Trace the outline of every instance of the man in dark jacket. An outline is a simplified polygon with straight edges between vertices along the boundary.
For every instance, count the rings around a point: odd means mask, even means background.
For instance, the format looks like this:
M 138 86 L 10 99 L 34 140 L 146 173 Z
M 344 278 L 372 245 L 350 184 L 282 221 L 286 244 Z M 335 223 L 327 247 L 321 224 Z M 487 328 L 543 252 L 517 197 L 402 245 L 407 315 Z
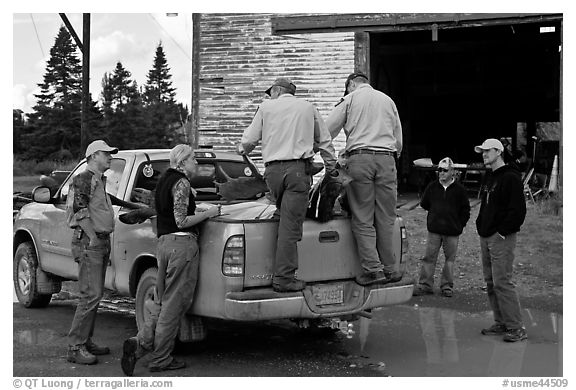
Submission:
M 439 180 L 430 183 L 426 188 L 420 203 L 421 207 L 428 211 L 427 222 L 428 234 L 426 252 L 422 262 L 418 286 L 414 290 L 413 296 L 433 294 L 434 274 L 439 251 L 442 245 L 445 255 L 445 259 L 440 286 L 442 295 L 446 297 L 453 297 L 453 271 L 458 245 L 459 238 L 470 217 L 470 205 L 465 189 L 454 177 L 454 169 L 452 160 L 446 156 L 438 165 Z
M 482 330 L 483 335 L 504 335 L 504 341 L 513 342 L 527 339 L 527 334 L 523 324 L 520 303 L 514 284 L 511 279 L 513 270 L 514 252 L 516 241 L 516 235 L 524 221 L 526 213 L 526 207 L 522 182 L 520 173 L 512 167 L 504 163 L 503 156 L 504 147 L 501 142 L 495 139 L 488 139 L 481 145 L 475 147 L 475 151 L 482 154 L 484 164 L 492 170 L 487 180 L 486 184 L 483 188 L 481 205 L 478 217 L 476 221 L 477 230 L 480 237 L 481 253 L 484 277 L 487 284 L 487 293 L 494 317 L 495 323 L 490 327 Z

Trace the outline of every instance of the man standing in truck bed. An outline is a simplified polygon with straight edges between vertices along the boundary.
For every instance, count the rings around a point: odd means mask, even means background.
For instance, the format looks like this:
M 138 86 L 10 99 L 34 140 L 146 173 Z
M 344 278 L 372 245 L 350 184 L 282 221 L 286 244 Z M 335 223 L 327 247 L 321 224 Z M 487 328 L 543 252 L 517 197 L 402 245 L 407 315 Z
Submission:
M 277 208 L 280 212 L 280 218 L 274 267 L 273 289 L 278 292 L 299 291 L 305 289 L 305 282 L 294 278 L 298 263 L 297 243 L 302 237 L 302 228 L 306 213 L 311 180 L 311 159 L 318 149 L 323 159 L 327 173 L 337 175 L 335 168 L 336 161 L 330 135 L 319 112 L 311 103 L 295 97 L 296 86 L 288 79 L 278 78 L 266 92 L 272 98 L 263 102 L 256 113 L 251 124 L 245 131 L 238 149 L 241 154 L 249 154 L 262 139 L 262 154 L 265 167 L 264 177 L 270 190 L 276 201 Z
M 403 277 L 395 268 L 396 263 L 393 252 L 393 230 L 396 217 L 397 183 L 396 160 L 402 149 L 402 130 L 399 115 L 394 101 L 387 95 L 371 87 L 367 76 L 361 73 L 353 73 L 346 79 L 344 99 L 335 107 L 327 120 L 327 125 L 333 139 L 344 129 L 346 136 L 347 173 L 354 179 L 347 188 L 347 194 L 352 216 L 351 225 L 358 248 L 361 264 L 364 272 L 356 278 L 358 284 L 365 285 L 398 281 Z

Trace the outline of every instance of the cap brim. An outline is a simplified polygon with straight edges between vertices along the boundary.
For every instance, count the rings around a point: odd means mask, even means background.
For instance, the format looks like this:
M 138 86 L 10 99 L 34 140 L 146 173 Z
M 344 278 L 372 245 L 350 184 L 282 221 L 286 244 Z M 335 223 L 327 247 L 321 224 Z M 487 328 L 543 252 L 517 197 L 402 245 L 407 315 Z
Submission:
M 111 148 L 107 150 L 103 150 L 103 151 L 110 152 L 111 154 L 115 154 L 118 153 L 118 148 Z
M 272 86 L 268 88 L 265 92 L 267 95 L 271 96 L 271 89 L 274 87 Z
M 481 148 L 481 146 L 475 146 L 475 148 L 474 149 L 476 153 L 481 153 L 486 149 Z

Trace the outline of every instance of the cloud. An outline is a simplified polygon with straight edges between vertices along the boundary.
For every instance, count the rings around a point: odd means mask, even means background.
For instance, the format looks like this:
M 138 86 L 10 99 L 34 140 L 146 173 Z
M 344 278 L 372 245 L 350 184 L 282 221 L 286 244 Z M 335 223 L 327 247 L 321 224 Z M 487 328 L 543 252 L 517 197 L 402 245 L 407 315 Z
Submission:
M 27 85 L 23 84 L 17 84 L 13 86 L 13 96 L 12 94 L 13 109 L 20 109 L 25 112 L 28 113 L 32 112 L 32 108 L 36 103 L 36 99 L 34 95 L 39 93 L 39 89 L 34 85 L 34 89 L 30 89 Z
M 13 94 L 12 98 L 13 104 L 13 109 L 23 109 L 23 108 L 25 104 L 25 96 L 26 86 L 22 84 L 18 84 L 13 86 Z
M 125 33 L 121 31 L 114 31 L 107 35 L 98 37 L 91 40 L 90 56 L 91 60 L 91 66 L 98 67 L 104 66 L 114 68 L 115 64 L 119 61 L 123 63 L 130 59 L 141 58 L 149 49 L 145 47 L 135 39 L 133 35 Z

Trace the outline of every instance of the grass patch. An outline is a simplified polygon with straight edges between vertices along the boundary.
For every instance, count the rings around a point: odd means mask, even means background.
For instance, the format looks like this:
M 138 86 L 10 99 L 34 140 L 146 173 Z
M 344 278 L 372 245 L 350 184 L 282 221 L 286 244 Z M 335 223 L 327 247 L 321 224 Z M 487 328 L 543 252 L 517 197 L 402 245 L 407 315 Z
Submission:
M 24 160 L 14 157 L 13 158 L 13 176 L 16 177 L 21 176 L 48 175 L 55 170 L 71 170 L 78 164 L 78 160 L 66 160 L 62 161 L 50 160 L 43 161 L 29 160 Z

